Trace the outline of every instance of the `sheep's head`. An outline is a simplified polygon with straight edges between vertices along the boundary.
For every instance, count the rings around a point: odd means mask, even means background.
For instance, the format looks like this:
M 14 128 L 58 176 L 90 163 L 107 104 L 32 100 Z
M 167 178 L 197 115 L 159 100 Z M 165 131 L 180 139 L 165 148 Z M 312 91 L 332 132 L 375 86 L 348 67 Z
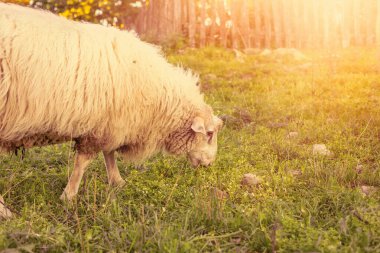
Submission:
M 194 133 L 194 136 L 191 147 L 187 154 L 190 161 L 193 166 L 196 167 L 200 165 L 207 166 L 212 164 L 216 157 L 217 149 L 217 135 L 223 124 L 222 120 L 217 117 L 212 115 L 212 117 L 208 119 L 204 119 L 204 118 L 200 116 L 196 116 L 193 120 L 191 127 L 191 129 Z
M 211 109 L 203 113 L 201 113 L 188 120 L 185 124 L 170 135 L 166 142 L 165 148 L 168 153 L 179 155 L 182 154 L 186 154 L 189 160 L 194 167 L 201 165 L 206 166 L 210 165 L 215 160 L 217 151 L 217 135 L 223 124 L 222 120 L 212 114 Z

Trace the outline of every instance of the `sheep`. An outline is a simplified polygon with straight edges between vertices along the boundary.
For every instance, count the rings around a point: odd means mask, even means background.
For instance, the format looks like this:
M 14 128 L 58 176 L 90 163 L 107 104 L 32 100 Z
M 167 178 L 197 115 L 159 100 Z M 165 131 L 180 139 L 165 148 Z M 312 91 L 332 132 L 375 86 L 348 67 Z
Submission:
M 135 33 L 95 24 L 75 22 L 45 11 L 9 4 L 0 3 L 0 149 L 7 151 L 74 141 L 75 156 L 73 171 L 61 196 L 61 200 L 72 200 L 77 193 L 85 168 L 99 152 L 103 152 L 109 185 L 120 186 L 125 184 L 115 162 L 115 153 L 119 153 L 125 160 L 138 163 L 159 152 L 177 155 L 186 155 L 193 166 L 203 165 L 208 166 L 215 160 L 217 149 L 217 134 L 223 122 L 214 114 L 212 108 L 204 102 L 203 95 L 197 85 L 198 76 L 178 66 L 168 63 L 158 47 L 140 40 Z

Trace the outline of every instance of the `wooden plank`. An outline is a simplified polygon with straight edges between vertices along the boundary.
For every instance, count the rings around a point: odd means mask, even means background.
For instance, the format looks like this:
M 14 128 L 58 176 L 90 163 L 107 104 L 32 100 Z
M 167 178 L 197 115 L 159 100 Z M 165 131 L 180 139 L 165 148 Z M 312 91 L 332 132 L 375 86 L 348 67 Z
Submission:
M 196 44 L 195 40 L 196 26 L 196 10 L 195 1 L 189 0 L 188 3 L 188 14 L 189 20 L 188 27 L 189 39 L 189 43 L 190 47 L 195 48 Z
M 253 4 L 254 22 L 254 37 L 253 42 L 255 47 L 257 48 L 261 48 L 262 44 L 262 20 L 262 4 L 261 0 L 255 0 Z
M 264 44 L 265 48 L 269 48 L 271 47 L 272 37 L 272 29 L 271 18 L 272 20 L 271 11 L 271 1 L 264 1 L 263 6 L 264 24 Z
M 206 44 L 206 29 L 205 25 L 206 15 L 206 0 L 201 0 L 201 7 L 200 26 L 200 41 L 199 43 L 200 47 L 204 47 Z
M 273 0 L 272 5 L 273 20 L 274 36 L 274 46 L 277 48 L 283 47 L 283 26 L 282 17 L 283 13 L 282 2 L 281 0 Z

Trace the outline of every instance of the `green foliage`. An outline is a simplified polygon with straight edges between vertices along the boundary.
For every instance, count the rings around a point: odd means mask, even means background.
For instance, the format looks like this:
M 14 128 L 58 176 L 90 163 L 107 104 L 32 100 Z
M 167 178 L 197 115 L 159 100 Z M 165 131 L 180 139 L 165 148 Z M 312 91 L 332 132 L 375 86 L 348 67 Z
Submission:
M 133 20 L 138 12 L 138 8 L 134 8 L 131 4 L 137 2 L 134 0 L 56 0 L 33 0 L 29 1 L 21 0 L 5 0 L 5 2 L 11 2 L 23 5 L 27 5 L 48 10 L 70 19 L 95 23 L 101 23 L 106 25 L 110 25 L 122 28 L 127 24 Z
M 59 197 L 65 185 L 73 154 L 69 145 L 30 149 L 22 162 L 18 156 L 1 155 L 0 190 L 8 205 L 20 213 L 16 218 L 0 224 L 0 248 L 17 248 L 21 251 L 76 252 L 114 251 L 119 252 L 137 251 L 143 252 L 272 252 L 273 247 L 279 252 L 380 252 L 380 188 L 367 196 L 361 192 L 360 185 L 380 187 L 380 105 L 379 75 L 373 69 L 376 54 L 370 50 L 336 52 L 337 57 L 321 52 L 310 52 L 311 64 L 278 57 L 248 56 L 243 59 L 236 59 L 233 52 L 214 48 L 206 48 L 201 50 L 185 50 L 169 55 L 171 61 L 192 68 L 200 74 L 207 101 L 213 106 L 217 114 L 226 116 L 227 121 L 219 139 L 220 147 L 217 162 L 209 168 L 192 169 L 184 158 L 157 156 L 144 163 L 146 170 L 139 170 L 121 160 L 117 163 L 128 185 L 118 190 L 109 188 L 103 162 L 100 156 L 88 169 L 77 200 L 71 206 L 60 202 Z M 241 187 L 240 182 L 245 173 L 254 173 L 264 181 L 255 187 Z M 333 152 L 332 156 L 312 156 L 312 144 L 323 143 Z M 220 198 L 213 192 L 215 188 L 228 193 L 228 197 Z M 288 132 L 299 132 L 297 137 L 289 139 Z M 361 171 L 357 171 L 357 164 L 363 165 Z

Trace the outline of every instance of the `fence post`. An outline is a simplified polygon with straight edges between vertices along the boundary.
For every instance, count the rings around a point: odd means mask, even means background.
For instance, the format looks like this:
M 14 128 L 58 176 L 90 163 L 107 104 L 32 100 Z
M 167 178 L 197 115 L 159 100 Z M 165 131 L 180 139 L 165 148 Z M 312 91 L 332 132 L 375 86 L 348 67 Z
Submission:
M 220 46 L 224 47 L 225 49 L 227 46 L 227 34 L 226 23 L 227 19 L 226 10 L 224 5 L 224 1 L 219 1 L 218 6 L 218 12 L 220 20 L 220 26 L 219 30 L 220 38 Z
M 282 9 L 283 11 L 282 1 L 280 0 L 273 0 L 272 7 L 273 18 L 274 36 L 275 40 L 275 44 L 274 44 L 276 48 L 282 47 L 282 38 L 283 40 L 282 22 L 283 18 L 282 17 Z
M 216 0 L 209 0 L 211 1 L 210 8 L 211 8 L 210 13 L 211 22 L 210 29 L 210 35 L 209 44 L 213 46 L 215 45 L 215 41 L 216 25 L 217 11 Z
M 264 19 L 264 31 L 265 35 L 264 36 L 264 44 L 266 48 L 270 48 L 271 46 L 272 35 L 271 18 L 271 1 L 265 0 L 267 1 L 264 1 L 263 11 Z
M 196 24 L 196 10 L 195 1 L 189 0 L 188 1 L 188 15 L 189 19 L 188 27 L 189 39 L 189 43 L 190 47 L 195 48 L 196 44 L 195 42 Z
M 250 48 L 251 46 L 251 29 L 250 22 L 249 9 L 248 0 L 242 0 L 241 5 L 241 22 L 240 20 L 241 27 L 240 25 L 241 29 L 240 30 L 242 35 L 241 37 L 243 44 L 245 48 Z
M 261 48 L 262 33 L 261 10 L 261 0 L 255 0 L 253 3 L 253 9 L 254 7 L 253 13 L 254 11 L 254 42 L 253 42 L 256 48 Z
M 206 12 L 206 0 L 201 0 L 201 6 L 200 29 L 200 41 L 199 43 L 200 47 L 204 47 L 206 43 L 206 30 L 205 26 Z
M 282 0 L 282 5 L 283 19 L 282 19 L 284 27 L 284 46 L 288 48 L 290 48 L 292 44 L 292 26 L 291 17 L 290 19 L 291 14 L 289 10 L 292 10 L 292 1 L 286 0 Z

